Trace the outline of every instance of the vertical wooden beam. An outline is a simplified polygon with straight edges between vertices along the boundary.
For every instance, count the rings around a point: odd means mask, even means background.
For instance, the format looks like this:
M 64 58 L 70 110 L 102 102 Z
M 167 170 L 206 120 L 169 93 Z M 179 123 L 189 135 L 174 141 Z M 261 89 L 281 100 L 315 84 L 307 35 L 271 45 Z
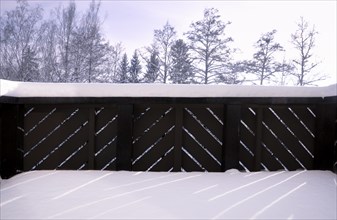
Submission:
M 239 105 L 228 105 L 224 107 L 224 114 L 225 118 L 224 123 L 223 140 L 222 159 L 222 171 L 226 171 L 226 170 L 234 168 L 237 169 L 239 168 L 239 152 L 240 140 L 239 136 L 240 130 L 241 106 Z
M 4 149 L 2 141 L 3 142 L 2 134 L 3 132 L 2 123 L 2 118 L 4 117 L 3 114 L 3 105 L 4 104 L 0 103 L 0 177 L 4 178 L 3 175 L 3 159 Z
M 16 163 L 16 172 L 19 173 L 25 171 L 24 166 L 24 136 L 25 132 L 24 127 L 25 129 L 24 122 L 25 106 L 23 105 L 17 105 L 17 132 L 16 139 L 17 137 L 16 154 L 16 158 L 17 156 Z
M 118 125 L 117 134 L 117 140 L 116 163 L 116 169 L 119 170 L 126 170 L 131 171 L 132 169 L 132 153 L 133 123 L 133 105 L 131 104 L 120 104 L 118 107 L 118 120 L 117 127 Z
M 95 169 L 95 131 L 96 123 L 95 108 L 93 107 L 89 107 L 89 133 L 88 153 L 88 169 L 92 169 L 91 170 Z
M 174 164 L 173 171 L 177 172 L 181 171 L 182 165 L 182 139 L 183 119 L 183 107 L 179 104 L 175 106 L 175 137 L 174 156 Z
M 18 115 L 21 113 L 19 105 L 14 104 L 1 104 L 1 136 L 1 140 L 0 138 L 1 143 L 0 147 L 1 149 L 0 162 L 0 173 L 2 178 L 8 178 L 16 174 L 22 170 L 23 158 L 23 153 L 19 153 L 18 149 L 23 147 L 18 144 L 22 144 L 23 132 L 18 130 L 19 125 L 23 123 L 18 120 L 22 120 L 22 116 Z
M 335 161 L 334 155 L 335 151 L 334 147 L 336 136 L 335 138 L 335 133 L 336 125 L 335 127 L 336 119 L 336 104 L 320 104 L 322 105 L 317 105 L 315 113 L 316 113 L 315 139 L 314 154 L 314 169 L 323 170 L 333 170 L 333 165 Z
M 254 161 L 254 171 L 260 171 L 261 169 L 261 162 L 262 158 L 261 158 L 262 140 L 262 126 L 263 112 L 263 108 L 261 107 L 257 107 L 256 118 L 256 123 L 255 138 L 255 142 Z

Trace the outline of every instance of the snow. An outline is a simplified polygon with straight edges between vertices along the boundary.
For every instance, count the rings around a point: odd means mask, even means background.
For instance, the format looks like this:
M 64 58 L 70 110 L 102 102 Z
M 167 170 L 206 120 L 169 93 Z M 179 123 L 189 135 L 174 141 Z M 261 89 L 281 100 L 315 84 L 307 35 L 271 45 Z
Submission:
M 225 219 L 336 219 L 336 196 L 337 186 L 336 175 L 330 171 L 300 171 L 254 172 L 248 173 L 231 170 L 224 173 L 178 172 L 179 173 L 159 172 L 98 171 L 54 171 L 33 171 L 20 174 L 6 180 L 1 180 L 1 198 L 0 202 L 1 214 L 1 219 Z
M 0 80 L 0 96 L 21 97 L 320 97 L 337 96 L 337 84 L 324 87 L 307 87 L 285 86 L 258 86 L 236 85 L 208 85 L 192 84 L 188 85 L 170 84 L 120 84 L 98 83 L 43 83 L 21 82 L 10 81 L 4 80 Z

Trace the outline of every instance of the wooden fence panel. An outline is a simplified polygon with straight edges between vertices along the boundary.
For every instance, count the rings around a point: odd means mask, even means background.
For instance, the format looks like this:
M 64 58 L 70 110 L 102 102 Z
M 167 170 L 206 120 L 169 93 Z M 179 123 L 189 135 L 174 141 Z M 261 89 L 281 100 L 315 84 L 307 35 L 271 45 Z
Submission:
M 67 169 L 77 169 L 80 167 L 73 167 L 65 166 L 64 161 L 80 152 L 78 149 L 82 146 L 86 145 L 88 141 L 88 110 L 83 108 L 71 107 L 50 106 L 49 109 L 44 106 L 41 108 L 36 106 L 33 111 L 29 114 L 25 116 L 25 126 L 26 124 L 25 131 L 24 150 L 24 170 L 45 169 L 55 169 L 61 167 Z M 43 118 L 35 125 L 30 125 L 30 117 Z M 28 128 L 32 128 L 29 131 Z M 59 149 L 65 149 L 62 151 Z
M 104 106 L 106 107 L 95 108 L 95 115 L 96 119 L 95 130 L 95 169 L 104 170 L 116 170 L 116 157 L 117 143 L 118 115 L 117 106 Z
M 139 170 L 143 171 L 148 170 L 160 170 L 159 168 L 165 170 L 169 170 L 173 168 L 173 160 L 165 163 L 158 163 L 167 156 L 168 156 L 174 145 L 174 133 L 175 113 L 173 108 L 169 105 L 135 105 L 134 108 L 133 137 L 133 153 L 132 170 Z
M 88 103 L 72 103 L 48 104 L 44 103 L 16 104 L 0 104 L 0 142 L 1 174 L 6 177 L 22 171 L 45 169 L 89 169 L 112 170 L 157 171 L 201 171 L 218 172 L 233 168 L 249 171 L 267 170 L 326 169 L 337 167 L 336 114 L 336 103 L 301 103 L 301 100 L 292 100 L 292 104 L 286 104 L 287 99 L 283 99 L 278 104 L 262 101 L 255 103 L 252 99 L 247 103 L 239 99 L 227 104 L 226 100 L 188 99 L 177 100 L 168 98 L 164 100 L 154 98 L 153 102 L 148 101 L 152 99 L 139 100 L 135 99 L 120 99 L 116 102 Z M 14 144 L 14 149 L 8 148 Z
M 214 114 L 215 109 L 223 109 L 223 107 L 219 105 L 219 106 L 214 105 L 212 106 L 190 106 L 184 109 L 183 124 L 183 140 L 182 144 L 184 149 L 184 154 L 186 154 L 182 161 L 182 166 L 184 170 L 189 171 L 221 171 L 222 152 L 223 126 L 223 116 Z M 186 156 L 191 158 L 194 163 L 193 167 L 189 167 L 185 162 Z M 199 166 L 197 170 L 195 170 L 195 163 Z

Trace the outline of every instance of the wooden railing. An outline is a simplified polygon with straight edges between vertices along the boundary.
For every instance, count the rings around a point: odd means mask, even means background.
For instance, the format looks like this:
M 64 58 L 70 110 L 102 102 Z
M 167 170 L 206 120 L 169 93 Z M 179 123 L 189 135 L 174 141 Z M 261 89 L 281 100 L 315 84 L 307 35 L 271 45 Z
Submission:
M 0 169 L 2 178 L 8 178 L 20 172 L 32 170 L 63 169 L 82 170 L 86 169 L 148 171 L 200 171 L 219 172 L 234 168 L 249 171 L 269 170 L 326 169 L 331 170 L 336 169 L 337 154 L 336 143 L 336 96 L 322 97 L 151 97 L 53 97 L 9 96 L 5 95 L 0 96 Z

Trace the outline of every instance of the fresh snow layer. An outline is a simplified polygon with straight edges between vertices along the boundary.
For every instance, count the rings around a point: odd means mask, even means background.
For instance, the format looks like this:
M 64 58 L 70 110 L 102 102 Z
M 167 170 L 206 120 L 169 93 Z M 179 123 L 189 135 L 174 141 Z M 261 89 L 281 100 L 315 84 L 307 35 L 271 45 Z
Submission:
M 1 219 L 336 219 L 336 194 L 337 188 L 336 175 L 330 171 L 298 171 L 256 172 L 246 173 L 235 170 L 230 170 L 224 173 L 181 172 L 177 173 L 159 172 L 95 171 L 35 171 L 23 173 L 6 180 L 1 180 L 1 198 L 0 203 Z
M 266 86 L 229 85 L 209 85 L 191 84 L 187 85 L 171 84 L 120 84 L 98 83 L 42 83 L 20 82 L 0 80 L 0 96 L 21 97 L 320 97 L 337 96 L 337 84 L 324 87 Z

